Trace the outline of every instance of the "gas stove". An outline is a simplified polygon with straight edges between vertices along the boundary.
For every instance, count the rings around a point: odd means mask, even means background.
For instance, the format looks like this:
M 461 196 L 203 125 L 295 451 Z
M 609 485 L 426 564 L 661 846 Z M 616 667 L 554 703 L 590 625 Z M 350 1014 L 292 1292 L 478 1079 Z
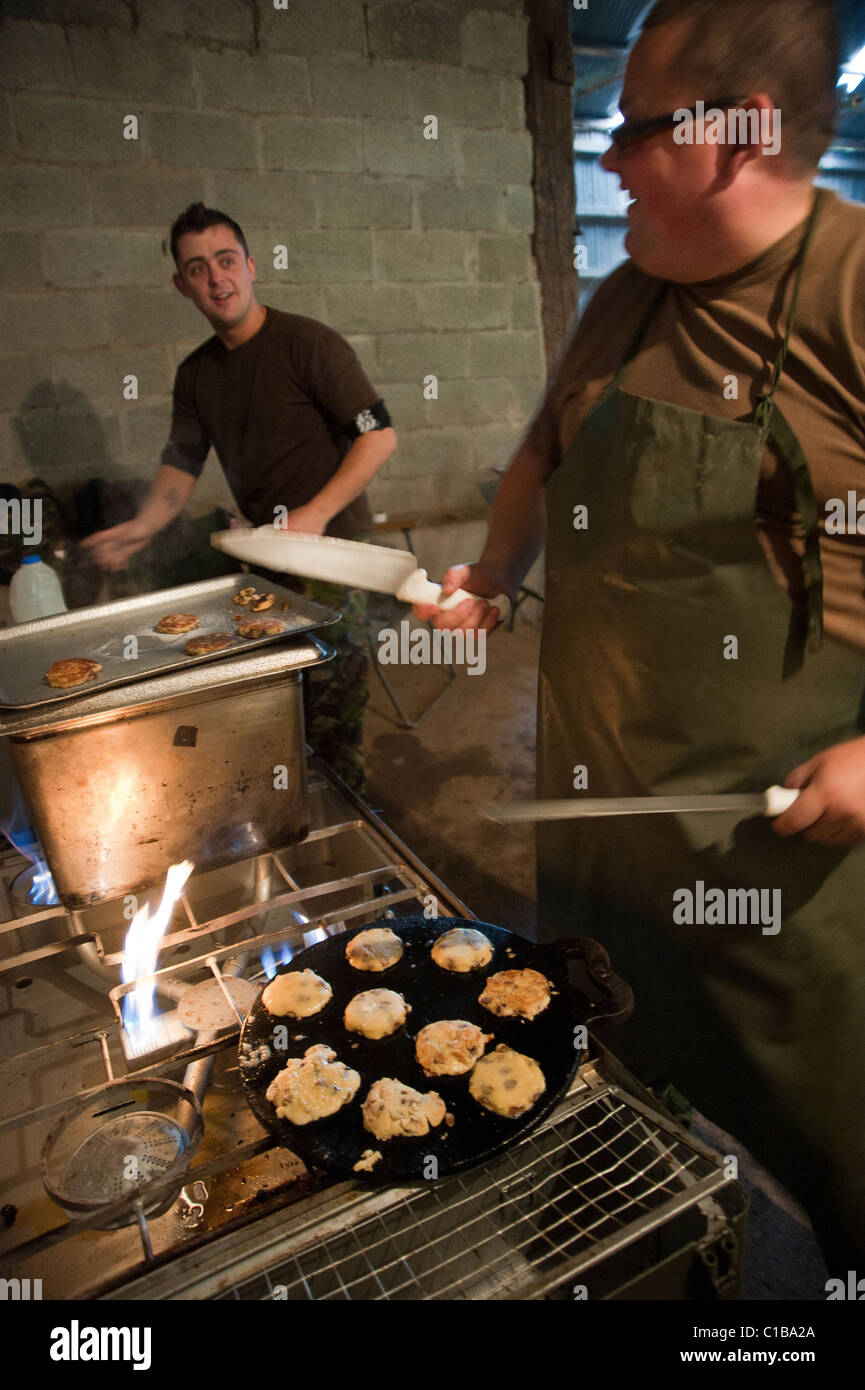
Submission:
M 21 903 L 34 876 L 25 859 L 11 848 L 0 856 L 0 1046 L 1 1271 L 6 1278 L 37 1281 L 45 1299 L 325 1299 L 528 1298 L 567 1296 L 576 1277 L 591 1285 L 592 1296 L 611 1297 L 658 1267 L 676 1229 L 694 1268 L 698 1249 L 713 1251 L 715 1293 L 729 1294 L 736 1286 L 745 1201 L 717 1155 L 674 1125 L 596 1040 L 566 1099 L 549 1120 L 493 1163 L 441 1183 L 375 1190 L 312 1171 L 260 1129 L 242 1094 L 236 1044 L 243 1016 L 264 979 L 293 954 L 333 933 L 403 915 L 474 917 L 367 806 L 313 760 L 308 773 L 309 833 L 298 843 L 218 868 L 193 871 L 181 890 L 158 955 L 154 1017 L 141 1028 L 129 1013 L 137 978 L 122 978 L 123 950 L 133 904 L 121 897 L 78 911 Z M 131 1164 L 135 1200 L 118 1174 Z

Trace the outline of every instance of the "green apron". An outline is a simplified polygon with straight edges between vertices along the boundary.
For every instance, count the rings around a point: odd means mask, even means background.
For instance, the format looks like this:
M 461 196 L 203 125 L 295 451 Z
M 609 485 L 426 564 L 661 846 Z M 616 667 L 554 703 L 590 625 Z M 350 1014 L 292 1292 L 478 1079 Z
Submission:
M 627 393 L 621 383 L 648 325 L 579 431 L 548 485 L 547 579 L 539 693 L 539 795 L 550 798 L 574 796 L 574 769 L 586 765 L 589 797 L 763 790 L 817 751 L 862 734 L 865 669 L 861 652 L 822 635 L 822 587 L 816 507 L 805 456 L 774 401 L 786 354 L 807 250 L 820 202 L 819 192 L 801 247 L 786 337 L 753 423 L 729 421 Z M 833 850 L 798 837 L 783 841 L 762 818 L 690 814 L 544 823 L 538 830 L 539 936 L 543 941 L 572 933 L 593 935 L 607 946 L 615 968 L 636 990 L 635 1017 L 609 1041 L 618 1055 L 646 1080 L 665 1076 L 709 1116 L 745 1142 L 807 1206 L 828 1259 L 865 1259 L 865 846 Z M 755 505 L 762 458 L 771 439 L 793 475 L 797 508 L 807 533 L 803 600 L 794 604 L 772 574 L 756 533 Z M 782 928 L 773 935 L 768 911 L 761 924 L 676 924 L 673 894 L 711 889 L 761 889 L 781 891 Z M 587 527 L 574 529 L 576 507 L 587 507 Z

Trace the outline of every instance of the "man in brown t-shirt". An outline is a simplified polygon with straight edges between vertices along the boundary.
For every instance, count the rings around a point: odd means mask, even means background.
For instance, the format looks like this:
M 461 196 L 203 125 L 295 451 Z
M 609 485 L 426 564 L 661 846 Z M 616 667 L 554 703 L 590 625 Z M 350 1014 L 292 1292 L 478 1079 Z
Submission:
M 171 228 L 171 248 L 177 268 L 173 284 L 209 320 L 215 334 L 181 363 L 176 373 L 171 430 L 151 492 L 136 518 L 89 537 L 84 543 L 104 569 L 119 570 L 185 507 L 212 444 L 216 450 L 242 518 L 255 525 L 277 523 L 282 529 L 352 538 L 368 530 L 371 520 L 364 490 L 397 445 L 386 408 L 349 344 L 335 331 L 311 319 L 261 306 L 254 293 L 255 266 L 240 226 L 227 215 L 198 203 L 188 207 Z M 365 703 L 363 604 L 355 594 L 340 604 L 354 616 L 338 634 L 339 659 L 321 671 L 315 685 L 326 699 L 321 739 L 316 739 L 316 709 L 308 702 L 308 731 L 314 747 L 358 788 L 361 784 L 359 712 Z M 334 719 L 334 691 L 337 685 L 344 720 Z

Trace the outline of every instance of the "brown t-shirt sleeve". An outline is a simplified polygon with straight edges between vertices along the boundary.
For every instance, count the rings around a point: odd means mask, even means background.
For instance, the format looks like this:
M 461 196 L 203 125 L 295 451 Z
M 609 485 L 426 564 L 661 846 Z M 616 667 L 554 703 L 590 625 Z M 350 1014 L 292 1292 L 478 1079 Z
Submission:
M 311 400 L 326 418 L 330 418 L 343 428 L 349 427 L 358 415 L 375 404 L 381 398 L 368 379 L 354 350 L 336 331 L 323 327 L 311 347 L 305 370 L 307 392 Z
M 161 462 L 197 477 L 201 474 L 210 446 L 211 441 L 195 407 L 192 386 L 192 370 L 189 362 L 183 362 L 176 371 L 173 391 L 173 406 L 170 436 L 161 456 Z

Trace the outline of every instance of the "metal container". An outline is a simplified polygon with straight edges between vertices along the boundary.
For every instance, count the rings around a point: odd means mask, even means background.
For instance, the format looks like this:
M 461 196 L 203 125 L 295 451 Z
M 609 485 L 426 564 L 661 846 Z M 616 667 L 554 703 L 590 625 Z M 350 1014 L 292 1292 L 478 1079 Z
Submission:
M 0 714 L 0 736 L 4 736 L 63 905 L 80 910 L 100 901 L 142 891 L 160 882 L 171 864 L 187 859 L 213 868 L 303 838 L 308 828 L 301 671 L 330 659 L 334 649 L 308 635 L 267 650 L 66 701 L 60 706 Z

